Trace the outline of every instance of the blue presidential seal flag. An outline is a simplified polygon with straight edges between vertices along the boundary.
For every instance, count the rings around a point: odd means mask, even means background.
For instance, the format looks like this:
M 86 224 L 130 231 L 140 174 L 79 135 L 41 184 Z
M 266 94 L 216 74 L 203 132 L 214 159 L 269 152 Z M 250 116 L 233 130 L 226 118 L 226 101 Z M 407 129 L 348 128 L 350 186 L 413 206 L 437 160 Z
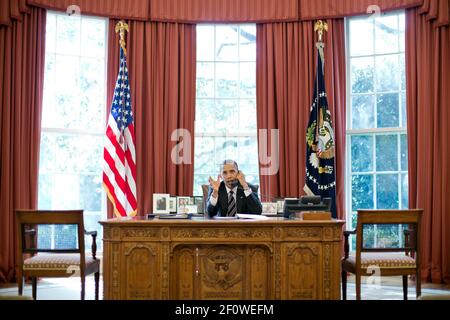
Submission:
M 336 202 L 335 161 L 335 140 L 330 110 L 328 110 L 327 95 L 325 91 L 325 84 L 323 70 L 323 44 L 318 42 L 318 59 L 316 77 L 314 87 L 314 92 L 312 104 L 310 108 L 310 116 L 307 128 L 306 137 L 306 171 L 304 191 L 309 195 L 319 195 L 323 197 L 328 197 L 332 199 L 331 209 L 333 218 L 337 218 L 336 207 Z

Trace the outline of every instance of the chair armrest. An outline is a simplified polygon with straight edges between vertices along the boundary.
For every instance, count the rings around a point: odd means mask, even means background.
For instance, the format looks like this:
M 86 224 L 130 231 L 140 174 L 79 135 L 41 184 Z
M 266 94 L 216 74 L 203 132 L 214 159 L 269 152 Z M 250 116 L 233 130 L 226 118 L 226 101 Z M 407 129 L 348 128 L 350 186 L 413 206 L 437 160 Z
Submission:
M 349 255 L 349 240 L 348 240 L 350 235 L 355 234 L 356 234 L 356 230 L 347 230 L 343 232 L 344 238 L 344 255 L 345 253 L 344 259 L 347 259 Z
M 96 253 L 97 247 L 96 243 L 97 231 L 93 230 L 94 231 L 88 231 L 84 230 L 84 234 L 87 235 L 91 235 L 92 237 L 92 243 L 91 250 L 93 259 L 96 259 Z

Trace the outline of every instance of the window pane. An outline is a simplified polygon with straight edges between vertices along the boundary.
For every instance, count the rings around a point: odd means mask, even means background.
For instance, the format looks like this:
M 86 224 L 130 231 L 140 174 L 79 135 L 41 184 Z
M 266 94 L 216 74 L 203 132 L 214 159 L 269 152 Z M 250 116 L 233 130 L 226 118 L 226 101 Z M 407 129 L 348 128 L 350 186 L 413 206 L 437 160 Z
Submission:
M 57 15 L 57 24 L 56 47 L 56 51 L 58 54 L 79 55 L 80 53 L 80 45 L 81 39 L 80 30 L 81 20 L 80 16 L 76 15 L 69 16 L 67 15 Z
M 373 54 L 373 19 L 355 19 L 350 21 L 350 28 L 352 32 L 350 34 L 350 55 L 352 56 Z
M 403 171 L 407 171 L 408 169 L 408 155 L 407 142 L 407 138 L 406 134 L 402 134 L 401 136 L 400 134 L 401 147 L 401 151 L 400 149 L 401 155 L 401 170 Z
M 401 208 L 403 209 L 407 209 L 409 207 L 408 192 L 408 175 L 406 174 L 402 174 L 401 177 L 402 180 L 401 185 L 402 190 L 401 191 L 401 198 L 402 204 Z
M 215 99 L 199 99 L 199 97 L 196 101 L 196 112 L 195 127 L 196 133 L 200 133 L 213 132 L 214 130 L 215 108 Z
M 399 225 L 397 224 L 379 225 L 381 224 L 377 225 L 377 240 L 376 247 L 379 248 L 398 248 L 400 245 L 400 237 L 401 233 L 400 232 Z
M 402 92 L 400 93 L 401 99 L 401 107 L 402 117 L 401 127 L 404 127 L 404 129 L 407 125 L 407 117 L 406 100 L 406 92 Z
M 399 14 L 399 32 L 400 38 L 399 36 L 400 51 L 403 52 L 405 51 L 405 15 L 403 14 Z
M 40 173 L 39 176 L 38 189 L 39 187 L 38 198 L 38 208 L 41 209 L 52 209 L 53 207 L 52 203 L 53 195 L 54 184 L 53 183 L 53 175 L 51 174 L 46 174 Z
M 364 225 L 362 235 L 363 233 L 362 244 L 363 248 L 374 248 L 375 246 L 375 236 L 376 232 L 375 227 L 374 225 Z
M 216 163 L 219 164 L 223 162 L 223 160 L 228 159 L 237 159 L 238 149 L 238 139 L 234 137 L 230 137 L 228 138 L 216 138 L 215 141 L 215 145 Z
M 374 71 L 373 58 L 353 58 L 349 61 L 351 61 L 351 75 L 352 93 L 364 93 L 373 92 L 374 87 L 373 84 L 373 77 Z
M 197 68 L 196 73 L 197 71 L 196 86 L 196 93 L 197 97 L 205 97 L 214 98 L 214 63 L 202 63 L 197 63 Z
M 392 127 L 399 127 L 399 93 L 393 93 L 391 94 L 383 94 L 377 96 L 377 128 Z
M 39 166 L 39 172 L 52 172 L 55 167 L 55 135 L 44 132 L 41 135 L 40 155 Z
M 47 11 L 46 60 L 44 78 L 44 88 L 39 176 L 38 209 L 83 209 L 86 217 L 87 213 L 105 218 L 103 206 L 105 199 L 101 182 L 101 160 L 103 156 L 103 143 L 106 120 L 105 111 L 105 89 L 106 77 L 105 64 L 107 20 L 102 18 L 79 16 L 68 16 L 66 14 Z M 76 236 L 70 235 L 70 228 L 55 225 L 41 228 L 44 232 L 38 236 L 40 242 L 45 244 L 50 248 L 67 248 L 76 242 Z M 101 226 L 96 222 L 92 227 L 100 234 Z M 100 240 L 98 250 L 102 251 L 102 244 Z M 90 241 L 86 241 L 86 247 L 90 247 Z
M 100 212 L 101 210 L 102 183 L 101 174 L 95 175 L 79 175 L 80 197 L 80 205 L 84 210 L 89 211 Z
M 398 174 L 387 174 L 385 175 L 377 175 L 376 181 L 377 183 L 377 209 L 399 209 L 399 203 Z
M 56 16 L 52 14 L 48 14 L 46 20 L 46 35 L 45 33 L 46 40 L 45 38 L 46 53 L 55 53 L 56 47 Z M 47 64 L 47 59 L 46 62 Z
M 404 55 L 400 55 L 399 58 L 399 64 L 400 76 L 401 90 L 406 90 L 406 74 L 405 67 L 406 69 L 405 63 L 405 59 Z
M 257 146 L 257 141 L 256 137 L 247 137 L 245 138 L 240 138 L 238 141 L 239 145 L 239 152 L 236 159 L 239 165 L 239 169 L 245 174 L 247 179 L 249 174 L 258 175 L 258 157 L 256 156 L 258 151 Z M 247 182 L 252 182 L 247 180 Z
M 195 139 L 194 188 L 194 195 L 202 195 L 201 184 L 207 183 L 209 175 L 216 178 L 220 170 L 220 164 L 226 159 L 236 160 L 239 166 L 244 171 L 247 182 L 259 184 L 256 133 L 256 24 L 247 24 L 245 25 L 207 25 L 197 26 L 197 63 L 198 67 L 197 76 Z M 212 45 L 213 51 L 213 57 L 209 53 Z M 211 61 L 203 64 L 202 60 Z
M 352 175 L 352 211 L 355 211 L 359 209 L 369 209 L 374 207 L 373 198 L 373 175 Z
M 196 150 L 194 159 L 195 163 L 195 172 L 199 174 L 206 174 L 214 172 L 218 172 L 214 157 L 214 148 L 211 147 L 214 145 L 214 138 L 208 137 L 195 137 L 195 150 Z
M 254 99 L 243 99 L 239 100 L 239 129 L 243 131 L 249 131 L 256 132 L 256 100 Z
M 406 134 L 407 116 L 406 103 L 405 40 L 405 12 L 395 12 L 385 13 L 377 18 L 357 17 L 348 19 L 347 35 L 349 52 L 347 59 L 350 72 L 347 85 L 350 89 L 347 98 L 350 104 L 347 133 L 351 155 L 346 166 L 348 173 L 345 184 L 351 184 L 351 208 L 346 209 L 353 214 L 347 216 L 347 226 L 355 225 L 356 221 L 353 215 L 358 208 L 373 209 L 408 207 L 407 182 L 407 139 Z M 401 240 L 398 227 L 382 225 L 371 225 L 363 231 L 367 247 L 379 246 L 387 247 L 399 244 Z M 350 244 L 355 247 L 355 236 Z
M 216 60 L 227 61 L 238 61 L 238 52 L 237 48 L 238 40 L 238 27 L 230 25 L 225 25 L 223 26 L 216 26 Z
M 239 53 L 241 61 L 256 61 L 256 25 L 244 25 L 239 27 L 240 29 L 239 37 L 240 47 L 240 51 Z
M 54 249 L 71 249 L 78 248 L 78 239 L 77 235 L 78 229 L 77 225 L 55 225 L 54 228 L 55 240 L 55 244 Z
M 253 63 L 240 63 L 240 97 L 242 98 L 251 97 L 255 97 L 256 95 L 256 67 L 255 63 L 251 62 Z
M 106 38 L 100 35 L 105 35 L 105 25 L 104 21 L 97 19 L 90 19 L 84 16 L 81 22 L 81 32 L 83 36 L 81 38 L 81 47 L 83 55 L 91 56 L 96 57 L 104 57 L 105 53 L 105 48 Z
M 360 136 L 352 136 L 351 139 L 352 163 L 352 172 L 365 172 L 373 170 L 373 162 L 372 158 L 373 152 L 372 145 L 373 147 L 373 140 L 372 136 L 368 135 L 362 135 Z
M 208 26 L 197 25 L 197 39 L 196 37 L 197 43 L 197 61 L 214 61 L 214 29 Z
M 217 99 L 216 102 L 215 125 L 215 131 L 224 132 L 230 132 L 235 131 L 239 128 L 239 123 L 237 105 L 238 100 L 230 100 L 220 99 L 222 100 Z
M 361 129 L 374 128 L 374 95 L 353 95 L 352 98 L 352 129 Z
M 386 56 L 376 57 L 376 64 L 377 86 L 377 92 L 390 91 L 398 91 L 399 87 L 399 74 L 400 72 L 398 64 L 398 55 L 390 55 Z
M 238 98 L 238 63 L 216 63 L 216 97 L 221 98 Z
M 375 18 L 375 52 L 378 54 L 386 53 L 395 52 L 399 50 L 398 39 L 398 20 L 397 15 L 391 15 L 382 17 Z
M 398 147 L 397 139 L 397 135 L 376 135 L 376 163 L 377 171 L 398 171 L 398 157 L 397 159 L 398 152 L 397 145 Z
M 209 184 L 208 181 L 210 175 L 200 174 L 195 174 L 194 177 L 194 195 L 203 196 L 202 185 L 207 184 Z M 211 174 L 211 176 L 215 179 L 217 179 L 217 176 L 219 172 L 219 170 L 216 170 L 215 174 Z

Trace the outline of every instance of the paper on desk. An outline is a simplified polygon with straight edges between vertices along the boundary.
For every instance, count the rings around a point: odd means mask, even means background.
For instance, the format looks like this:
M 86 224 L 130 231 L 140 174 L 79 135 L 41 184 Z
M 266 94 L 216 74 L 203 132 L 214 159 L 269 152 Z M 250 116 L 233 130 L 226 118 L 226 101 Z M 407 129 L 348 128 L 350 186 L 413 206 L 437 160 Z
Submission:
M 236 214 L 236 216 L 240 219 L 246 219 L 263 220 L 269 220 L 270 218 L 266 216 L 254 214 Z

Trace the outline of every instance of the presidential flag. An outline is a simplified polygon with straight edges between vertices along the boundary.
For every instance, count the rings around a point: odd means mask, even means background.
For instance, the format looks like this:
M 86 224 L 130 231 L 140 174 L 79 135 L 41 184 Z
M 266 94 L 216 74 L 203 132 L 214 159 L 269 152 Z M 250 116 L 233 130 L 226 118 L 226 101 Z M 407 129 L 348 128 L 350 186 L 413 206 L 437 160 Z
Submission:
M 312 104 L 310 108 L 310 117 L 307 128 L 306 137 L 306 171 L 304 191 L 309 195 L 317 195 L 332 198 L 332 204 L 331 209 L 333 218 L 337 218 L 336 207 L 336 199 L 335 164 L 335 140 L 330 111 L 328 109 L 327 96 L 325 90 L 325 84 L 323 70 L 323 63 L 321 55 L 318 49 L 318 60 L 314 91 Z
M 121 45 L 120 52 L 120 66 L 115 88 L 111 109 L 106 130 L 106 138 L 104 150 L 103 185 L 110 200 L 114 207 L 114 212 L 117 217 L 129 216 L 133 216 L 137 214 L 136 177 L 135 140 L 133 115 L 131 105 L 131 99 L 127 65 L 124 50 Z

